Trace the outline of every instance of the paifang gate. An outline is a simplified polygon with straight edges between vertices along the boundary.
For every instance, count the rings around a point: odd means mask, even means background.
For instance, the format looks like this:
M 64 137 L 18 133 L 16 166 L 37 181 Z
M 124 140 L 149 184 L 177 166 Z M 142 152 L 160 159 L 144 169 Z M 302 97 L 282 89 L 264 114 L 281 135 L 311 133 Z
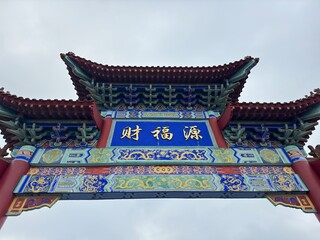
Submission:
M 271 203 L 300 209 L 307 213 L 314 213 L 320 219 L 320 158 L 319 147 L 311 149 L 312 158 L 307 159 L 303 147 L 320 117 L 320 91 L 316 90 L 304 98 L 286 103 L 239 103 L 238 99 L 251 69 L 258 63 L 258 59 L 250 57 L 221 66 L 201 67 L 121 67 L 98 64 L 70 53 L 61 54 L 78 95 L 79 100 L 37 100 L 18 97 L 2 90 L 0 92 L 0 128 L 7 144 L 1 149 L 0 172 L 0 217 L 2 226 L 7 216 L 16 216 L 25 211 L 45 206 L 50 207 L 59 200 L 143 198 L 267 198 Z M 6 156 L 9 151 L 12 157 Z

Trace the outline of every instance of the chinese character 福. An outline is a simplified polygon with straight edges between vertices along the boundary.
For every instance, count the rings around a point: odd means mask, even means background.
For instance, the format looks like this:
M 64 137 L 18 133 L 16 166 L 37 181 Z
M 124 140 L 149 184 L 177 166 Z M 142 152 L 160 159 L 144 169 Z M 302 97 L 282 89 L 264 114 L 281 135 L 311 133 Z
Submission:
M 164 128 L 163 126 L 161 130 L 161 127 L 157 127 L 154 131 L 151 131 L 151 132 L 156 139 L 159 140 L 159 134 L 163 140 L 171 140 L 173 138 L 173 134 L 169 132 L 169 127 L 165 126 Z

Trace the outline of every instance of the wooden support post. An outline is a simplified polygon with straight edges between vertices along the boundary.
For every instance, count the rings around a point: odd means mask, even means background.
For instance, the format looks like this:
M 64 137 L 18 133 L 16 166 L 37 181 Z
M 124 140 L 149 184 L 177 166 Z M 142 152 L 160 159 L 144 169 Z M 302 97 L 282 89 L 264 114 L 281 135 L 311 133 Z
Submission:
M 228 148 L 228 146 L 222 134 L 221 129 L 220 129 L 216 118 L 209 118 L 209 122 L 213 133 L 216 141 L 219 148 Z
M 96 147 L 99 148 L 105 148 L 107 143 L 107 142 L 110 132 L 112 124 L 112 118 L 105 118 L 103 121 L 102 129 L 101 130 L 99 139 Z
M 320 180 L 319 178 L 310 165 L 307 160 L 302 160 L 294 163 L 293 163 L 292 167 L 294 170 L 301 178 L 306 185 L 309 190 L 308 195 L 317 210 L 317 213 L 315 214 L 319 221 L 320 223 Z
M 9 163 L 5 161 L 0 157 L 0 180 L 1 178 L 1 177 L 7 168 L 9 164 Z

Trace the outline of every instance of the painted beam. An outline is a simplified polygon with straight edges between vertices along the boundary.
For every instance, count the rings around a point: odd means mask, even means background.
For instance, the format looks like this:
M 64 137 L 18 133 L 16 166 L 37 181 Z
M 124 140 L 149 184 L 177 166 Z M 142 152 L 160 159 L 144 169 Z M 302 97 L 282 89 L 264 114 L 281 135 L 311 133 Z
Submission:
M 125 165 L 178 165 L 256 165 L 262 165 L 266 166 L 275 165 L 290 165 L 291 163 L 286 153 L 282 148 L 222 148 L 200 147 L 170 147 L 106 147 L 108 148 L 38 148 L 30 162 L 32 166 L 92 166 Z M 101 139 L 101 147 L 106 143 Z
M 15 194 L 55 194 L 62 195 L 63 200 L 65 192 L 69 198 L 73 194 L 85 194 L 82 196 L 87 198 L 86 194 L 91 197 L 112 198 L 118 198 L 125 195 L 139 193 L 142 198 L 144 193 L 163 193 L 171 197 L 184 197 L 188 194 L 202 193 L 207 197 L 219 197 L 228 196 L 236 198 L 251 197 L 264 197 L 266 193 L 306 193 L 308 190 L 297 174 L 289 167 L 245 167 L 185 166 L 140 166 L 121 166 L 99 167 L 49 167 L 31 168 L 29 172 L 23 176 L 14 191 Z M 146 194 L 146 199 L 153 196 Z M 79 195 L 79 199 L 83 198 Z

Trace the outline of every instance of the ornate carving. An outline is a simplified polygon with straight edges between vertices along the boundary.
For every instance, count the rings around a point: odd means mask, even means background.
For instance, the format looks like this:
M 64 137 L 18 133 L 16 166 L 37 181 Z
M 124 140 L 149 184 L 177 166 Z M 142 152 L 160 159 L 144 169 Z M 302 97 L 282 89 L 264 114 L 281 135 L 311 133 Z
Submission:
M 212 182 L 212 177 L 208 176 L 185 176 L 187 175 L 179 176 L 170 175 L 163 177 L 165 176 L 115 176 L 114 179 L 115 183 L 113 187 L 113 191 L 142 191 L 140 190 L 150 191 L 161 190 L 159 191 L 171 190 L 169 191 L 176 190 L 182 191 L 189 190 L 198 190 L 202 191 L 215 190 L 214 185 L 210 182 Z
M 19 194 L 46 193 L 67 194 L 76 193 L 101 193 L 124 192 L 157 191 L 199 191 L 240 193 L 244 196 L 252 192 L 259 192 L 262 194 L 269 192 L 305 192 L 308 190 L 297 175 L 287 167 L 250 167 L 246 168 L 242 167 L 225 167 L 203 166 L 122 166 L 75 168 L 57 168 L 53 167 L 37 168 L 32 168 L 27 175 L 23 176 L 14 193 Z
M 310 149 L 310 153 L 309 154 L 315 158 L 320 158 L 320 145 L 317 145 L 314 149 L 314 147 L 309 145 L 308 148 Z
M 300 209 L 304 212 L 307 213 L 315 213 L 317 212 L 309 197 L 305 194 L 287 194 L 273 195 L 269 194 L 265 196 L 272 204 L 276 206 L 279 205 Z
M 239 122 L 235 122 L 231 123 L 228 127 L 224 129 L 223 133 L 226 139 L 230 146 L 242 146 L 242 145 L 255 147 L 256 146 L 280 146 L 293 145 L 302 146 L 306 142 L 308 137 L 311 133 L 313 128 L 318 122 L 308 122 L 298 118 L 292 122 L 288 122 L 284 123 L 283 122 L 275 123 L 270 124 L 262 122 L 247 123 Z
M 206 163 L 209 164 L 214 163 L 230 165 L 235 164 L 242 164 L 247 165 L 252 164 L 264 164 L 268 165 L 277 164 L 289 164 L 290 160 L 282 148 L 260 148 L 256 149 L 252 148 L 220 148 L 198 147 L 194 149 L 186 148 L 177 149 L 164 147 L 152 147 L 148 148 L 138 147 L 108 147 L 103 149 L 95 148 L 56 148 L 38 149 L 38 150 L 32 160 L 32 164 L 43 164 L 50 165 L 55 164 L 67 165 L 71 164 L 75 165 L 80 164 L 94 165 L 95 164 L 135 164 L 139 163 L 146 164 L 202 164 Z
M 6 215 L 9 216 L 15 216 L 20 215 L 23 211 L 27 211 L 41 208 L 45 206 L 50 208 L 51 207 L 60 199 L 60 196 L 55 196 L 49 195 L 51 196 L 18 196 L 14 198 L 12 203 L 9 208 Z

